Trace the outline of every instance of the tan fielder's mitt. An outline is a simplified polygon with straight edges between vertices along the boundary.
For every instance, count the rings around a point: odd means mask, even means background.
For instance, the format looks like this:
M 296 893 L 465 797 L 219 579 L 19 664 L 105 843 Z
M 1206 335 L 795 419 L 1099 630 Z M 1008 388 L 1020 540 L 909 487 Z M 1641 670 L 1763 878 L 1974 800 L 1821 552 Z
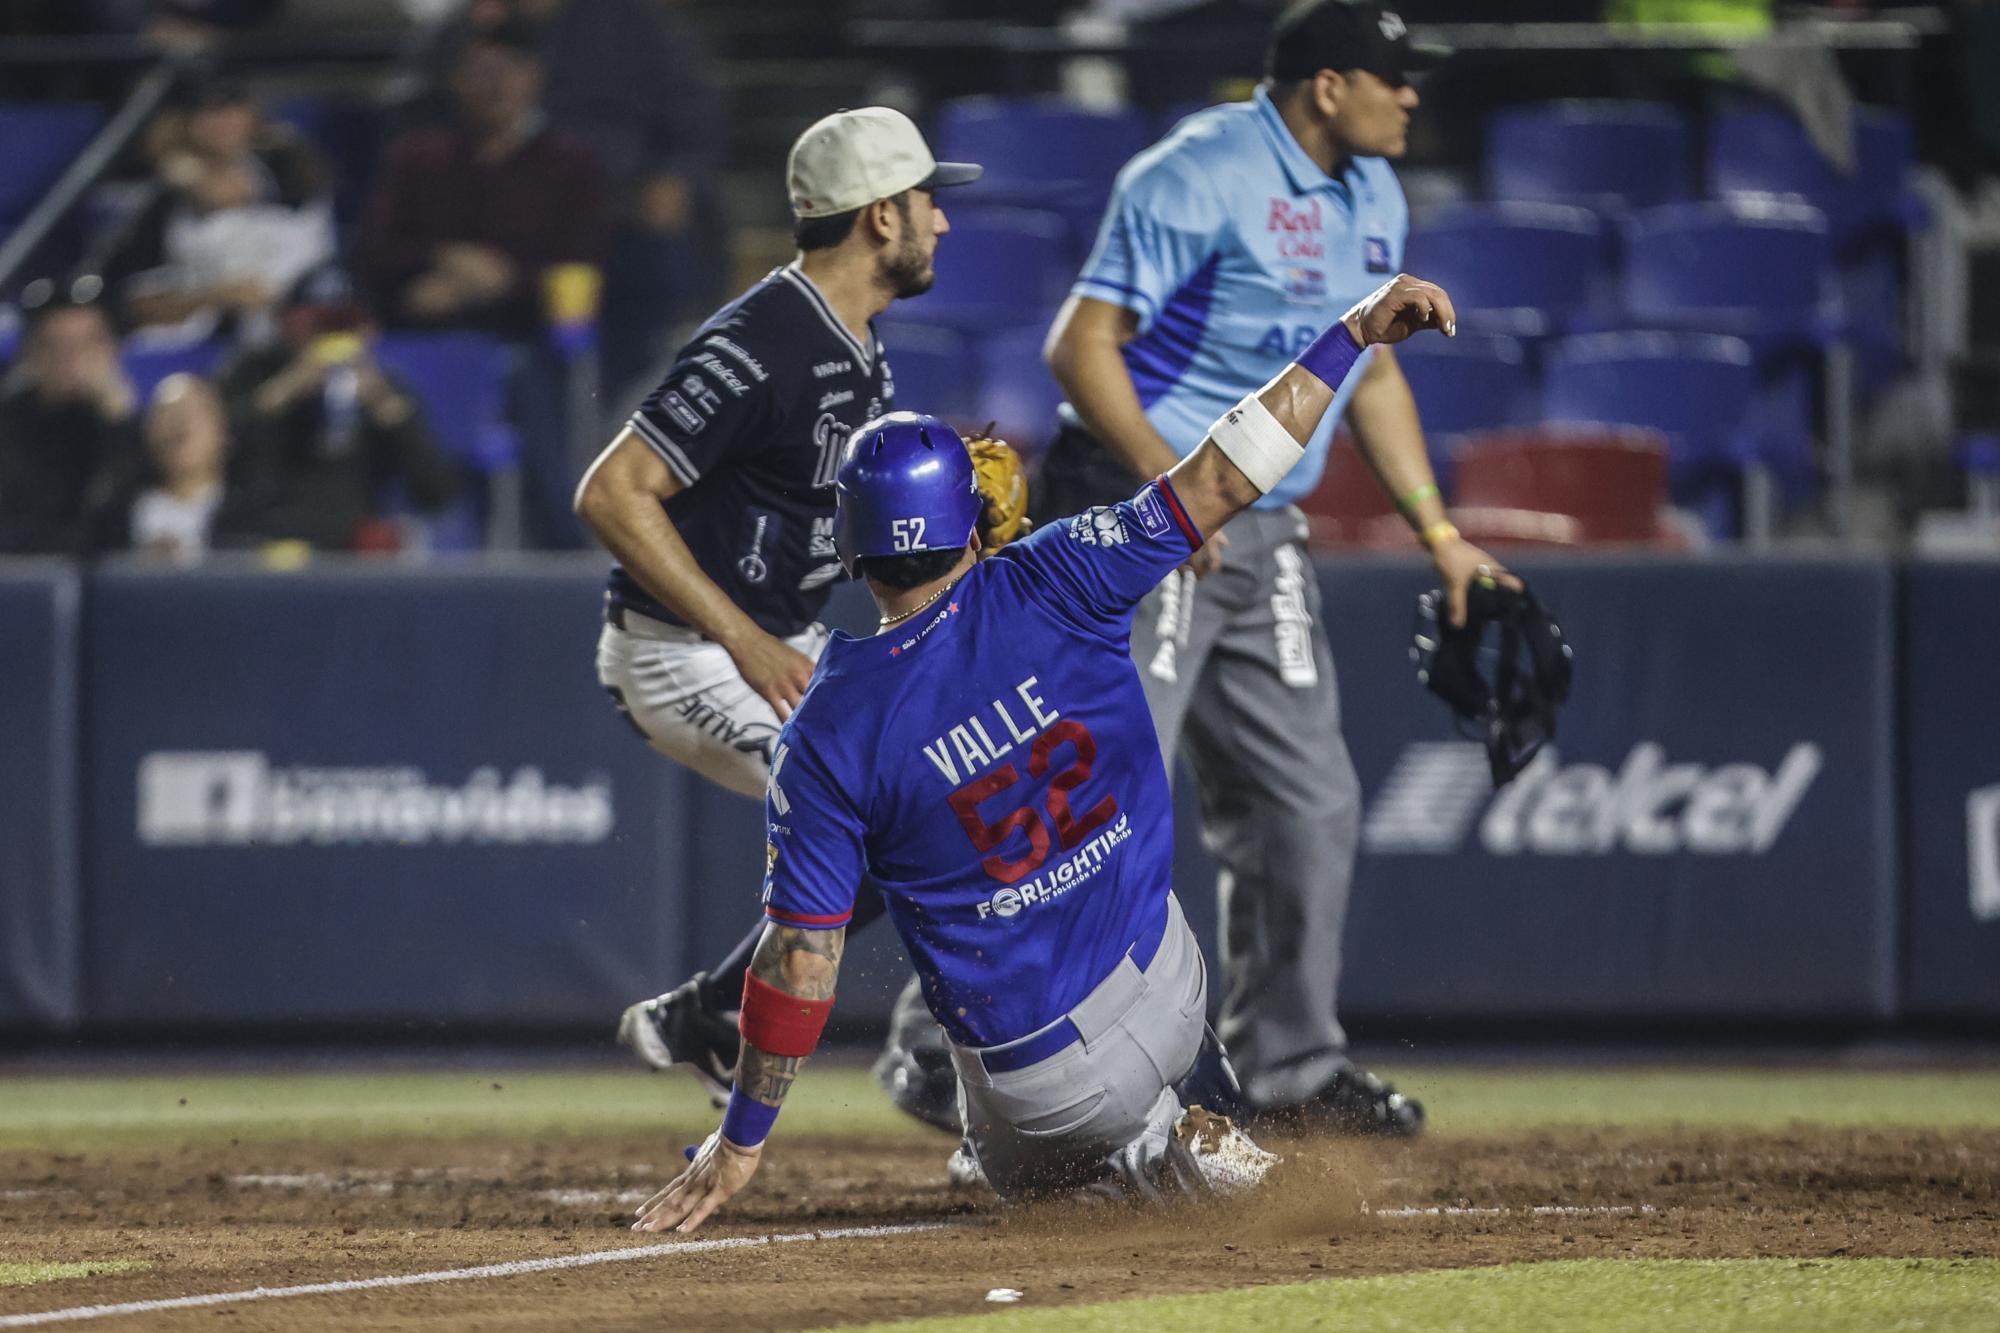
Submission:
M 979 434 L 966 440 L 966 444 L 974 466 L 978 489 L 985 504 L 978 525 L 983 550 L 989 553 L 1002 547 L 1024 533 L 1027 529 L 1028 485 L 1025 469 L 1018 453 L 1004 441 Z

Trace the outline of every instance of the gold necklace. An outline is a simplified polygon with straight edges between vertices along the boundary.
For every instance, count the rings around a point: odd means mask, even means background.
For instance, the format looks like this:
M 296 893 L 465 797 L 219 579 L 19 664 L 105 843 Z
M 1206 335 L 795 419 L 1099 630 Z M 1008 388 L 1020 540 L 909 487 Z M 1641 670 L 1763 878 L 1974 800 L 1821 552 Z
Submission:
M 907 611 L 888 617 L 881 617 L 878 622 L 878 630 L 887 628 L 916 616 L 935 603 L 954 587 L 958 580 L 954 579 L 939 589 L 921 603 Z

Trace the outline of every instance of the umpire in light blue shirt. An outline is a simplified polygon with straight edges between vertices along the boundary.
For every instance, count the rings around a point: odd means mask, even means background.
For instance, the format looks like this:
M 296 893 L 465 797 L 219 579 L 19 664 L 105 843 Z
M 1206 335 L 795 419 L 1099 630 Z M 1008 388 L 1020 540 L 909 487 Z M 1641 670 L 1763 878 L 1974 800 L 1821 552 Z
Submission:
M 1400 268 L 1408 207 L 1389 161 L 1405 153 L 1409 120 L 1420 99 L 1409 78 L 1442 54 L 1411 45 L 1402 17 L 1377 3 L 1305 0 L 1282 13 L 1271 34 L 1265 79 L 1252 100 L 1197 112 L 1123 168 L 1093 251 L 1050 333 L 1045 355 L 1068 400 L 1037 491 L 1038 510 L 1059 515 L 1121 498 L 1198 446 L 1211 422 L 1279 372 L 1335 318 Z M 1359 785 L 1341 735 L 1333 668 L 1297 500 L 1318 483 L 1334 424 L 1343 413 L 1360 449 L 1434 561 L 1459 615 L 1467 584 L 1492 557 L 1461 540 L 1446 517 L 1427 458 L 1415 402 L 1390 348 L 1375 347 L 1340 392 L 1299 467 L 1149 596 L 1135 623 L 1131 646 L 1164 751 L 1184 743 L 1199 785 L 1206 839 L 1221 863 L 1223 1038 L 1241 1075 L 1251 1115 L 1295 1116 L 1347 1132 L 1412 1135 L 1423 1126 L 1422 1107 L 1350 1063 L 1335 1008 L 1343 932 L 1361 813 Z

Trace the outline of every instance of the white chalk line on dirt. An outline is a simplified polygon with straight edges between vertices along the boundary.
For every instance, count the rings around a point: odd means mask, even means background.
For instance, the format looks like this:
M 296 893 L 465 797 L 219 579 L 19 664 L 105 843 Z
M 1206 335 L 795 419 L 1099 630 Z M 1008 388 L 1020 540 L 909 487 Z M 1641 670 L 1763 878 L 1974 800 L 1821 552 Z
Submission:
M 961 1224 L 949 1222 L 921 1222 L 666 1243 L 540 1259 L 510 1261 L 474 1267 L 360 1279 L 78 1307 L 0 1317 L 0 1329 L 28 1327 L 182 1309 L 209 1307 L 289 1297 L 333 1294 L 522 1275 L 676 1255 L 827 1240 L 881 1238 L 948 1229 Z
M 1469 1217 L 1502 1216 L 1515 1214 L 1533 1216 L 1616 1216 L 1653 1214 L 1658 1210 L 1652 1205 L 1605 1205 L 1589 1206 L 1567 1205 L 1545 1205 L 1523 1208 L 1454 1206 L 1363 1208 L 1368 1215 L 1379 1218 L 1398 1219 L 1425 1217 Z

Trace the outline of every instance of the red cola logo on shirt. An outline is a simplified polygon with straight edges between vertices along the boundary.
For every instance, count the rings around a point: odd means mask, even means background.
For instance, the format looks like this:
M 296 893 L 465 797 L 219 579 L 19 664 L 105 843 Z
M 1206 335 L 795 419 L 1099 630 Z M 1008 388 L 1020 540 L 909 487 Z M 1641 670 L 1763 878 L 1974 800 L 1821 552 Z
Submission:
M 1278 253 L 1283 259 L 1318 259 L 1324 257 L 1325 249 L 1321 236 L 1324 228 L 1320 202 L 1315 199 L 1300 207 L 1285 199 L 1272 197 L 1267 222 L 1267 231 L 1279 234 Z

